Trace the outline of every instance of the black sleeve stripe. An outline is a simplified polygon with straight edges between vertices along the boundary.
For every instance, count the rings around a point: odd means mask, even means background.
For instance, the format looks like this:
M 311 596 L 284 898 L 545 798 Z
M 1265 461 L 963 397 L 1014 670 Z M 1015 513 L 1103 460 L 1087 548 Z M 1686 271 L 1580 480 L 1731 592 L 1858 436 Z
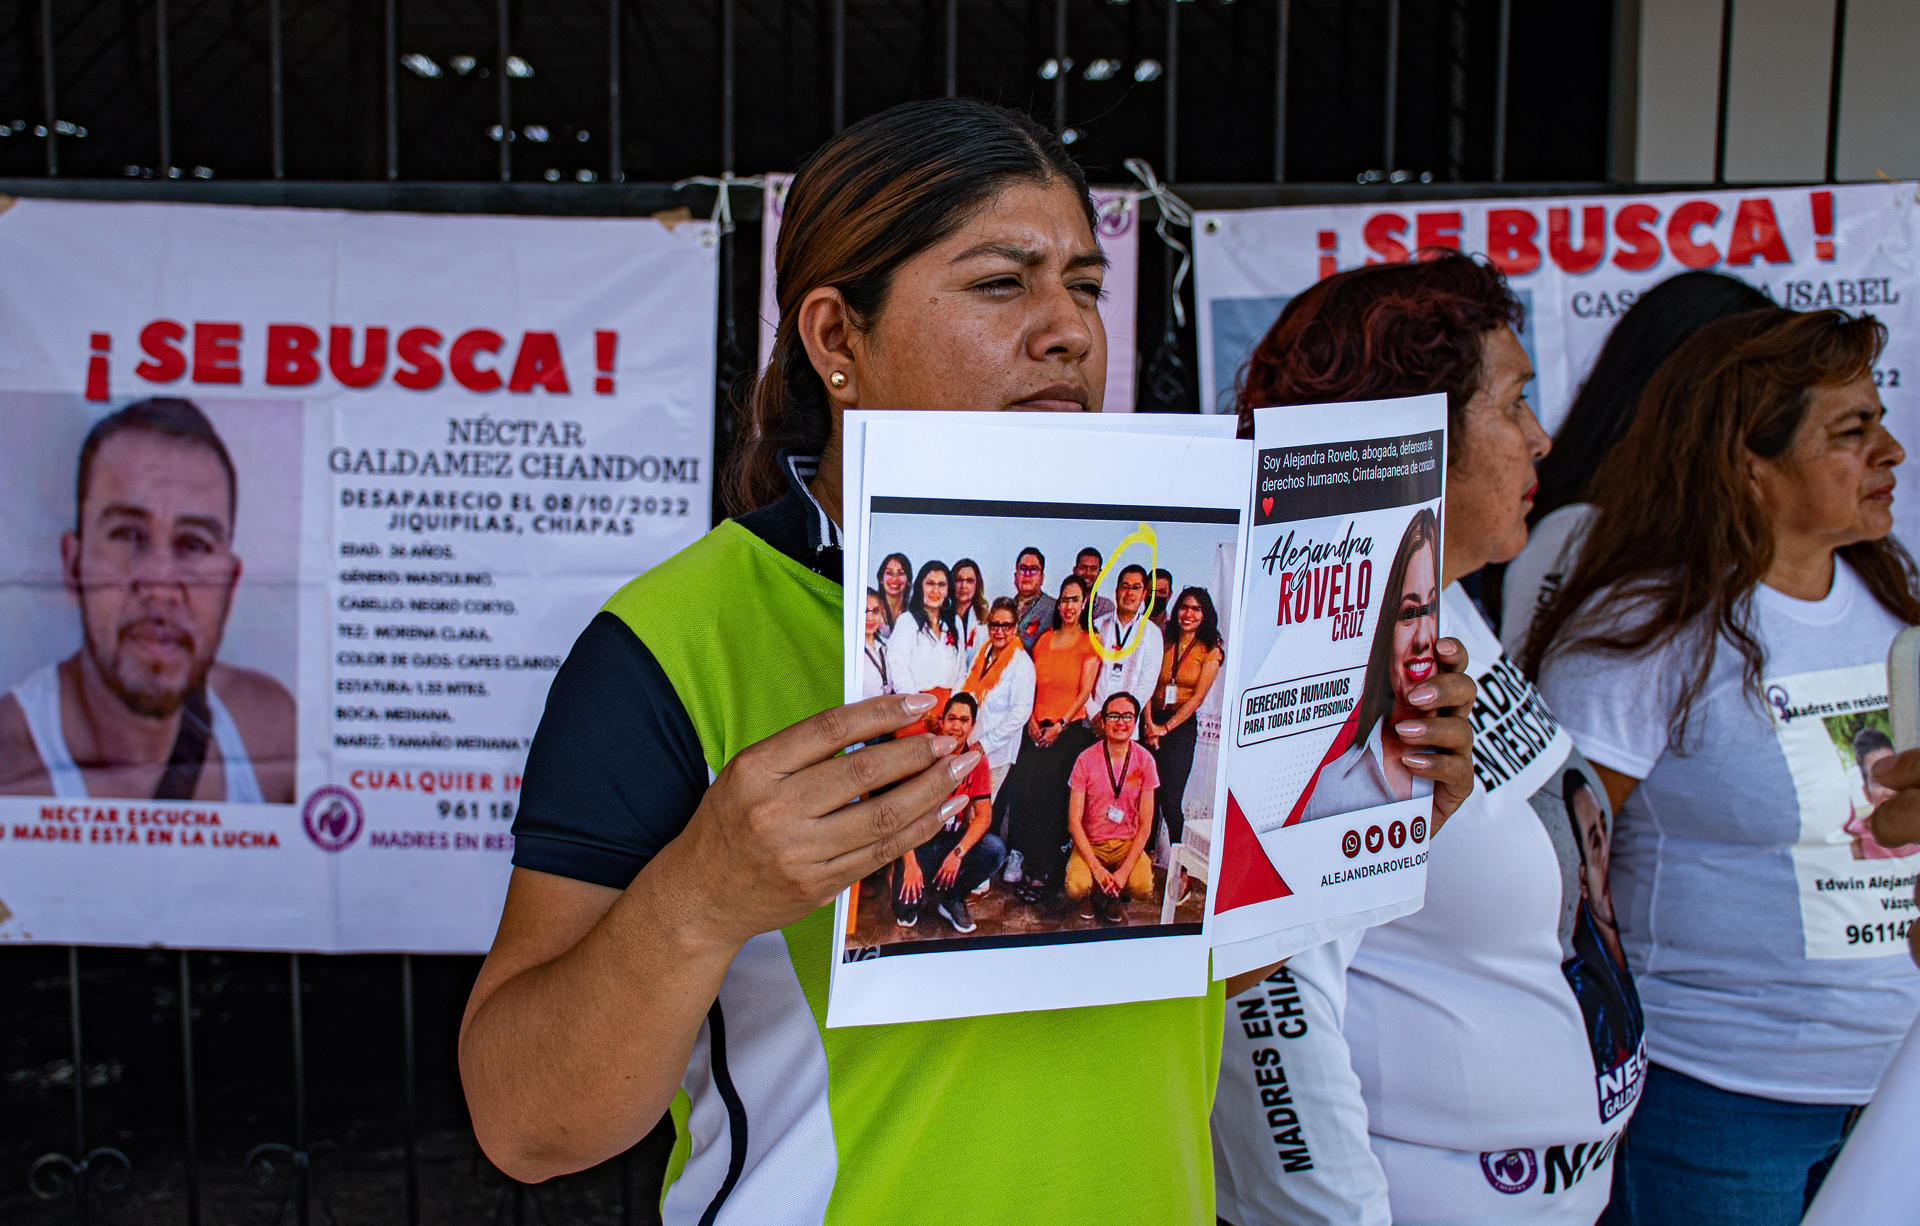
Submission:
M 529 755 L 514 826 L 514 865 L 624 890 L 644 865 L 683 830 L 708 786 L 707 765 L 689 715 L 657 660 L 626 624 L 611 613 L 601 612 L 589 624 L 556 674 Z

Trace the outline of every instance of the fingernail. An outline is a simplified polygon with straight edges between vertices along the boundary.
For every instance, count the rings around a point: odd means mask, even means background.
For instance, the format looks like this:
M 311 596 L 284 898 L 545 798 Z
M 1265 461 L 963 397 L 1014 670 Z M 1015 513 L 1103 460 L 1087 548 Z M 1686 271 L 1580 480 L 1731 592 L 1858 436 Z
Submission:
M 1438 690 L 1430 684 L 1421 684 L 1408 693 L 1407 697 L 1409 701 L 1416 705 L 1424 706 L 1433 702 L 1438 698 Z
M 930 738 L 930 747 L 936 757 L 945 757 L 959 747 L 956 739 L 950 736 L 941 735 Z
M 944 821 L 958 814 L 971 802 L 969 797 L 962 796 L 949 798 L 939 809 L 939 817 Z
M 902 697 L 901 706 L 906 712 L 914 714 L 921 714 L 929 710 L 937 704 L 937 698 L 931 694 L 918 693 Z
M 1403 754 L 1400 761 L 1411 769 L 1423 771 L 1431 769 L 1429 755 L 1413 754 Z
M 979 751 L 971 751 L 953 759 L 949 764 L 949 769 L 953 779 L 957 782 L 965 778 L 979 762 L 982 756 Z
M 1442 638 L 1438 644 L 1438 649 L 1441 654 L 1450 656 L 1457 655 L 1460 650 L 1460 645 L 1454 640 L 1450 638 Z
M 1414 720 L 1406 720 L 1395 723 L 1395 731 L 1404 739 L 1410 739 L 1420 736 L 1424 730 L 1424 724 Z

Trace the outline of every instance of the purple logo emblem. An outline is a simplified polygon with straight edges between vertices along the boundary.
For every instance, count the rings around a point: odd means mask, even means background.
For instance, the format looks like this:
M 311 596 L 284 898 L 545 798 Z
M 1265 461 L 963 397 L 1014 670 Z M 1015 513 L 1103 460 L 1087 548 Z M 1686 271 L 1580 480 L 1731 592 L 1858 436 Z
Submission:
M 1519 1194 L 1531 1188 L 1538 1177 L 1539 1167 L 1532 1149 L 1514 1149 L 1500 1153 L 1484 1152 L 1479 1157 L 1485 1177 L 1494 1189 L 1505 1194 Z
M 1128 196 L 1124 194 L 1109 196 L 1103 194 L 1095 197 L 1095 203 L 1098 216 L 1098 238 L 1116 238 L 1129 232 L 1133 227 L 1135 210 Z
M 309 795 L 302 809 L 303 825 L 308 836 L 315 845 L 328 852 L 340 852 L 354 843 L 364 829 L 364 811 L 355 793 L 336 785 L 324 785 Z

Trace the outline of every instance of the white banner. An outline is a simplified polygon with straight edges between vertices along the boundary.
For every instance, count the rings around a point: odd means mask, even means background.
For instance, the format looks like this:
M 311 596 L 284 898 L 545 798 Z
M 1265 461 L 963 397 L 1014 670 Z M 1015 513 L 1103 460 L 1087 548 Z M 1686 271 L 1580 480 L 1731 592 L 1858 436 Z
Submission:
M 1136 299 L 1138 280 L 1138 193 L 1119 188 L 1094 190 L 1093 199 L 1100 218 L 1098 240 L 1110 263 L 1104 278 L 1105 295 L 1099 309 L 1107 334 L 1108 356 L 1104 412 L 1132 412 L 1134 405 L 1136 326 Z M 778 173 L 765 176 L 759 312 L 759 355 L 762 368 L 770 360 L 778 319 L 775 256 L 786 194 L 793 175 Z
M 1203 213 L 1196 216 L 1195 243 L 1202 406 L 1216 412 L 1229 408 L 1245 359 L 1292 295 L 1338 269 L 1405 258 L 1419 247 L 1451 247 L 1485 255 L 1505 273 L 1528 313 L 1521 339 L 1539 376 L 1529 395 L 1545 427 L 1557 428 L 1608 331 L 1641 290 L 1684 270 L 1709 269 L 1747 279 L 1789 309 L 1833 307 L 1873 313 L 1888 325 L 1892 337 L 1877 374 L 1893 432 L 1910 446 L 1920 441 L 1920 320 L 1915 319 L 1920 232 L 1913 182 L 1837 187 L 1796 187 L 1680 193 L 1303 207 Z M 1896 501 L 1896 520 L 1906 541 L 1920 541 L 1920 498 Z
M 602 601 L 624 581 L 698 537 L 710 519 L 716 245 L 709 226 L 646 221 L 438 216 L 0 200 L 0 411 L 11 428 L 0 512 L 0 931 L 0 940 L 301 950 L 482 951 L 491 943 L 507 873 L 520 772 L 555 669 Z

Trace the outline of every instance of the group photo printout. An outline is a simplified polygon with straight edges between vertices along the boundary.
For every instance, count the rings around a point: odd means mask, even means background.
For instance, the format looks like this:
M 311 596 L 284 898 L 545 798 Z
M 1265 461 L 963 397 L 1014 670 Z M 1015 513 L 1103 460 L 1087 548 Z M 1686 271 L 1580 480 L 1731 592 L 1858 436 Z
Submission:
M 862 1025 L 1192 996 L 1206 991 L 1206 858 L 1184 845 L 1213 821 L 1223 780 L 1216 729 L 1243 551 L 1250 446 L 1216 424 L 1150 432 L 1146 419 L 1071 414 L 1004 425 L 970 413 L 849 413 L 845 429 L 846 699 L 889 693 L 931 693 L 939 701 L 924 723 L 900 735 L 939 730 L 984 755 L 954 792 L 966 802 L 928 843 L 852 887 L 839 898 L 827 1024 Z
M 1432 784 L 1409 771 L 1394 725 L 1418 714 L 1407 696 L 1437 672 L 1442 563 L 1440 514 L 1446 464 L 1446 398 L 1433 396 L 1341 405 L 1337 416 L 1299 405 L 1255 412 L 1254 466 L 1234 701 L 1223 716 L 1227 752 L 1226 793 L 1209 898 L 1213 973 L 1222 978 L 1264 966 L 1334 937 L 1418 909 L 1424 898 Z

